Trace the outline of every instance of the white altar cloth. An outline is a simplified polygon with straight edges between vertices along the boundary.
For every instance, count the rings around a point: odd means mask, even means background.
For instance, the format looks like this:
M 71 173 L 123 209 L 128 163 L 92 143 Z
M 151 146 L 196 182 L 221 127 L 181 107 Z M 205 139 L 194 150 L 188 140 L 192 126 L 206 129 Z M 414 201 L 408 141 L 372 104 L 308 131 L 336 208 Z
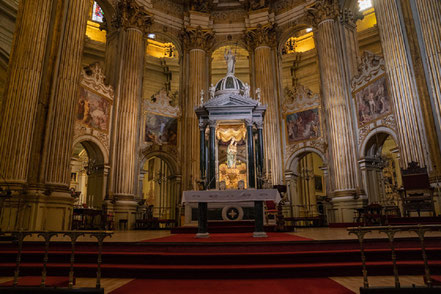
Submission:
M 214 190 L 192 191 L 183 191 L 182 203 L 192 203 L 205 202 L 209 203 L 216 202 L 236 202 L 259 201 L 273 201 L 278 204 L 281 200 L 279 192 L 275 189 L 247 189 L 243 190 Z

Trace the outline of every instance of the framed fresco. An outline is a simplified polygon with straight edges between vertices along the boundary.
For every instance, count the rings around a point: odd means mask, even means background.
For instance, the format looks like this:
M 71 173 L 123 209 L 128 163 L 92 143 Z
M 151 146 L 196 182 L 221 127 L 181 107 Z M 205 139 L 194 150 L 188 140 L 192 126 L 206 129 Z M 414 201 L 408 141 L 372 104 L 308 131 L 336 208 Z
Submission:
M 287 138 L 288 144 L 292 144 L 301 141 L 310 140 L 314 139 L 319 138 L 321 134 L 320 127 L 320 120 L 319 107 L 310 109 L 304 110 L 286 115 L 286 124 Z
M 363 87 L 354 92 L 354 98 L 356 103 L 357 109 L 357 115 L 359 126 L 365 125 L 391 113 L 392 109 L 392 105 L 391 98 L 389 94 L 387 84 L 386 75 L 383 75 L 372 81 Z
M 145 141 L 148 142 L 160 145 L 168 144 L 171 145 L 177 145 L 177 118 L 148 112 L 146 113 L 145 128 Z
M 111 116 L 111 110 L 112 104 L 111 100 L 92 91 L 87 88 L 80 86 L 80 90 L 78 103 L 76 116 L 76 120 L 80 123 L 88 127 L 105 133 L 109 133 L 109 124 Z

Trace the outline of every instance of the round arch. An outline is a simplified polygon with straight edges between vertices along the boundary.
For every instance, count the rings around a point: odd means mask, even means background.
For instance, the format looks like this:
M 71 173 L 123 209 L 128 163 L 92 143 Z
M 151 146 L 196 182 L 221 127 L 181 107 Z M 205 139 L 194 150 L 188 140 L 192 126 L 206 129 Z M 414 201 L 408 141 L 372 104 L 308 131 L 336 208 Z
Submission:
M 367 156 L 372 147 L 373 144 L 377 143 L 372 141 L 375 140 L 377 136 L 381 136 L 380 141 L 377 147 L 381 146 L 384 141 L 387 137 L 387 136 L 391 136 L 396 143 L 398 142 L 396 133 L 391 129 L 386 127 L 378 127 L 370 131 L 360 146 L 359 155 L 360 153 L 363 157 Z M 378 150 L 373 151 L 377 153 Z M 375 154 L 370 154 L 373 155 Z
M 110 0 L 95 0 L 101 8 L 102 9 L 107 20 L 111 20 L 115 12 L 115 8 L 113 6 L 110 2 Z
M 324 165 L 327 165 L 326 157 L 324 155 L 321 151 L 315 148 L 311 147 L 305 147 L 293 153 L 287 162 L 287 170 L 291 171 L 296 173 L 298 169 L 298 165 L 301 158 L 308 153 L 314 153 L 318 155 L 322 160 Z
M 279 54 L 282 54 L 282 50 L 287 40 L 291 37 L 297 32 L 299 31 L 307 28 L 311 26 L 305 23 L 301 23 L 286 30 L 281 33 L 279 40 L 280 40 L 277 49 Z
M 107 150 L 104 146 L 98 139 L 93 136 L 89 135 L 83 135 L 75 139 L 72 146 L 74 146 L 79 143 L 81 143 L 84 147 L 88 153 L 90 157 L 95 157 L 99 164 L 108 164 L 109 162 L 109 156 Z
M 154 25 L 153 24 L 151 32 L 150 33 L 157 35 L 169 40 L 176 48 L 180 59 L 183 54 L 183 50 L 181 42 L 177 36 L 165 32 L 161 29 Z
M 250 52 L 248 48 L 248 47 L 244 41 L 240 40 L 221 40 L 217 42 L 210 48 L 210 56 L 218 49 L 225 46 L 236 46 L 241 48 L 247 51 L 250 56 Z
M 170 168 L 173 175 L 179 175 L 179 168 L 176 160 L 166 152 L 162 151 L 157 151 L 149 152 L 143 151 L 143 155 L 140 163 L 140 167 L 142 170 L 146 162 L 150 159 L 154 157 L 157 157 L 166 162 Z

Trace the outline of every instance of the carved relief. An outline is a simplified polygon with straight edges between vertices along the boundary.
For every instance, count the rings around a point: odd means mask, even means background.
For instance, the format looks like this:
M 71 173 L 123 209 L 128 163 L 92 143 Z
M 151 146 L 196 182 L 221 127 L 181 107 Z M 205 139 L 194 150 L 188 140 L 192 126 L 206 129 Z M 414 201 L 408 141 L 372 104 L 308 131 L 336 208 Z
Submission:
M 302 85 L 298 85 L 296 88 L 292 89 L 286 87 L 284 91 L 284 101 L 282 105 L 282 114 L 286 115 L 288 113 L 296 111 L 307 108 L 310 108 L 316 106 L 320 106 L 320 100 L 319 96 L 306 87 Z
M 244 38 L 245 38 L 245 42 L 249 48 L 256 48 L 260 46 L 268 46 L 273 47 L 277 45 L 278 33 L 276 24 L 271 24 L 263 26 L 259 23 L 257 27 L 258 28 L 250 30 L 246 32 Z
M 358 67 L 358 72 L 353 78 L 351 82 L 352 90 L 354 91 L 361 87 L 367 83 L 375 79 L 381 75 L 385 73 L 385 62 L 383 57 L 374 54 L 368 51 L 364 51 L 362 56 L 360 65 Z
M 204 30 L 199 26 L 196 29 L 188 28 L 181 33 L 181 37 L 183 41 L 184 46 L 187 50 L 196 49 L 201 49 L 207 51 L 211 49 L 214 43 L 214 34 L 212 31 Z

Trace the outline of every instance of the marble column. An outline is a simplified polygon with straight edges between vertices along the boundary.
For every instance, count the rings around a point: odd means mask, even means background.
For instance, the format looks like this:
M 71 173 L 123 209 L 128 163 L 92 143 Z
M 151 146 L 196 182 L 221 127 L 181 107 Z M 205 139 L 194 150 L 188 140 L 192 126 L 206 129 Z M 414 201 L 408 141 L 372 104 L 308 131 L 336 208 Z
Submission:
M 216 187 L 217 182 L 216 175 L 216 133 L 216 121 L 210 121 L 209 124 L 209 131 L 210 129 L 209 136 L 209 162 L 208 166 L 209 170 L 208 175 L 208 181 L 207 188 L 210 189 L 215 189 Z
M 45 135 L 42 168 L 41 176 L 44 182 L 52 187 L 53 195 L 58 188 L 66 197 L 70 197 L 70 193 L 67 193 L 70 182 L 70 173 L 71 169 L 70 165 L 72 154 L 72 148 L 75 116 L 78 98 L 78 90 L 80 77 L 82 56 L 86 25 L 90 6 L 90 1 L 86 0 L 74 0 L 68 2 L 66 21 L 62 38 L 60 51 L 61 53 L 52 95 L 48 110 Z
M 431 99 L 431 106 L 434 119 L 435 129 L 437 133 L 438 141 L 438 145 L 436 149 L 431 148 L 432 155 L 438 151 L 438 158 L 435 157 L 438 178 L 441 174 L 441 165 L 439 161 L 441 141 L 441 1 L 414 0 L 416 1 L 410 1 L 412 12 L 420 44 L 421 55 L 425 71 L 425 75 L 428 86 L 429 95 Z M 429 144 L 433 145 L 434 140 L 430 140 Z
M 326 116 L 327 130 L 328 136 L 330 172 L 333 180 L 332 193 L 334 197 L 345 197 L 349 199 L 356 194 L 357 185 L 354 140 L 352 133 L 350 111 L 348 105 L 349 90 L 347 82 L 347 74 L 345 68 L 345 60 L 342 54 L 342 46 L 338 20 L 339 14 L 339 8 L 337 2 L 317 1 L 315 6 L 308 11 L 316 27 L 315 36 L 316 45 L 319 58 L 319 63 L 321 75 L 321 91 L 323 96 L 324 110 Z
M 274 48 L 276 45 L 276 27 L 271 25 L 263 26 L 259 25 L 258 28 L 248 31 L 244 37 L 250 49 L 254 51 L 254 63 L 255 87 L 261 89 L 261 102 L 268 106 L 265 114 L 264 129 L 264 147 L 265 153 L 264 157 L 265 161 L 266 172 L 272 174 L 272 184 L 281 184 L 283 181 L 283 166 L 280 122 L 279 111 L 279 103 L 276 88 L 275 65 Z
M 250 121 L 246 121 L 247 135 L 247 140 L 248 162 L 248 187 L 251 188 L 256 188 L 256 180 L 255 182 L 256 177 L 254 159 L 254 154 L 255 154 L 254 150 L 253 129 L 253 123 Z
M 206 180 L 206 176 L 205 174 L 206 170 L 205 153 L 205 131 L 206 127 L 205 123 L 201 122 L 200 122 L 199 126 L 200 130 L 200 174 L 201 180 Z
M 12 46 L 5 91 L 0 114 L 0 173 L 3 177 L 1 181 L 5 180 L 9 183 L 21 185 L 27 182 L 29 164 L 39 96 L 44 66 L 45 53 L 49 36 L 49 30 L 53 0 L 36 0 L 34 1 L 20 1 L 17 18 L 16 29 Z
M 119 85 L 117 120 L 115 127 L 116 132 L 115 136 L 113 176 L 113 195 L 119 201 L 134 201 L 135 186 L 137 180 L 136 161 L 136 155 L 138 151 L 137 141 L 138 119 L 141 97 L 143 68 L 144 64 L 145 46 L 145 38 L 146 31 L 151 23 L 151 18 L 144 10 L 133 1 L 126 0 L 119 3 L 116 12 L 117 16 L 113 25 L 119 28 L 120 37 L 124 45 L 121 49 L 121 69 Z
M 195 107 L 200 106 L 200 95 L 202 90 L 207 93 L 208 82 L 207 61 L 207 52 L 211 47 L 215 35 L 210 31 L 205 31 L 200 28 L 194 29 L 186 29 L 181 36 L 185 48 L 188 68 L 187 83 L 187 96 L 182 102 L 183 115 L 181 121 L 182 128 L 181 137 L 186 139 L 182 141 L 182 158 L 181 156 L 182 165 L 186 167 L 183 171 L 183 179 L 184 190 L 194 189 L 196 181 L 200 175 L 199 166 L 200 155 L 198 151 L 199 130 L 198 125 L 198 121 L 195 112 Z
M 396 0 L 375 0 L 373 3 L 378 23 L 379 30 L 390 88 L 390 92 L 394 103 L 394 111 L 397 127 L 401 163 L 402 167 L 407 167 L 408 163 L 412 161 L 418 162 L 422 166 L 426 165 L 430 172 L 432 169 L 428 153 L 428 144 L 426 136 L 426 131 L 422 114 L 420 101 L 416 83 L 415 75 L 409 53 L 406 47 L 405 32 L 403 25 L 400 19 L 399 8 Z

